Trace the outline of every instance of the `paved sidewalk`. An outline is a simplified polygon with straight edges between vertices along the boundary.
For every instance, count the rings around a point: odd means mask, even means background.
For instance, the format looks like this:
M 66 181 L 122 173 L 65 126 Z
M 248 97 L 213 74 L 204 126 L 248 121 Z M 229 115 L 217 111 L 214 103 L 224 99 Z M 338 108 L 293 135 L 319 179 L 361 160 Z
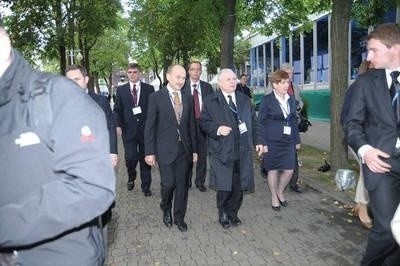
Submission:
M 137 182 L 135 190 L 128 192 L 126 188 L 127 176 L 122 155 L 123 149 L 120 142 L 120 159 L 117 171 L 117 190 L 116 207 L 113 212 L 113 218 L 109 227 L 109 252 L 107 265 L 273 265 L 316 265 L 358 265 L 365 246 L 368 231 L 362 228 L 356 219 L 350 216 L 340 203 L 328 193 L 307 187 L 305 193 L 299 194 L 287 190 L 286 197 L 290 205 L 279 212 L 272 210 L 270 195 L 264 179 L 260 174 L 258 161 L 255 166 L 256 193 L 246 194 L 239 215 L 243 222 L 241 226 L 225 230 L 218 224 L 215 191 L 209 190 L 203 193 L 193 188 L 189 192 L 189 200 L 186 221 L 189 227 L 188 232 L 182 233 L 175 226 L 169 229 L 162 224 L 160 205 L 160 182 L 158 169 L 153 169 L 152 197 L 146 198 L 140 190 L 140 178 Z M 314 122 L 309 132 L 317 131 L 318 125 Z

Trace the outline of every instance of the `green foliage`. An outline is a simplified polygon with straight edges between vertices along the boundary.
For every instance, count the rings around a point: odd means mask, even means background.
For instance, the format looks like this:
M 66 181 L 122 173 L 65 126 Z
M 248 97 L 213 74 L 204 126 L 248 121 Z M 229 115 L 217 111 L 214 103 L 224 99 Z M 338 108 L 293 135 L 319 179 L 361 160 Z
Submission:
M 384 18 L 385 13 L 391 8 L 395 8 L 399 1 L 397 0 L 355 0 L 352 7 L 352 15 L 356 20 L 360 27 L 364 27 L 367 28 L 371 26 L 375 26 L 382 23 Z

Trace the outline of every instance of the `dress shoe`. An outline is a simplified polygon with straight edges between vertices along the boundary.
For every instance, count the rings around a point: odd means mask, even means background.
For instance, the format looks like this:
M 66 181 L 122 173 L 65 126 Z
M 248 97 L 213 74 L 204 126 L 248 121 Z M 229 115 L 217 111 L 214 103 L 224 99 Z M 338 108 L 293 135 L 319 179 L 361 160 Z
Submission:
M 296 184 L 297 185 L 291 186 L 290 185 L 291 190 L 297 193 L 302 193 L 305 191 L 303 189 Z
M 229 228 L 231 225 L 230 221 L 226 213 L 221 213 L 223 214 L 220 214 L 219 218 L 219 222 L 222 226 L 225 229 Z
M 149 190 L 147 190 L 143 192 L 145 197 L 147 197 L 152 196 L 152 192 Z
M 183 222 L 174 222 L 178 229 L 179 230 L 182 232 L 186 232 L 188 229 L 188 227 L 186 223 L 182 221 Z
M 128 191 L 134 190 L 133 189 L 135 185 L 134 186 L 134 181 L 128 181 L 127 183 L 127 187 Z
M 276 211 L 280 211 L 280 206 L 273 206 L 272 204 L 272 209 Z
M 203 185 L 199 185 L 201 186 L 196 186 L 199 190 L 201 192 L 205 192 L 207 190 L 205 186 Z
M 281 205 L 281 206 L 286 207 L 288 206 L 288 204 L 287 200 L 281 201 L 280 199 L 279 201 Z
M 242 224 L 241 220 L 236 216 L 231 216 L 229 219 L 232 226 L 238 226 Z
M 163 221 L 164 225 L 168 227 L 168 228 L 172 227 L 172 217 L 171 212 L 167 211 L 165 213 L 164 211 L 163 217 Z

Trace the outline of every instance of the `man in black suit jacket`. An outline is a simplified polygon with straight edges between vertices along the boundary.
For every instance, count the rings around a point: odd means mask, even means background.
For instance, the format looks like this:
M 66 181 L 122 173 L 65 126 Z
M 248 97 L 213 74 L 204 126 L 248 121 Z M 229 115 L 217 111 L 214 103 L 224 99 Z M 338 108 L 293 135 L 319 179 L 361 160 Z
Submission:
M 256 140 L 257 132 L 257 126 L 256 115 L 253 109 L 249 98 L 242 93 L 236 92 L 236 75 L 231 69 L 222 69 L 219 74 L 218 83 L 221 90 L 207 97 L 204 103 L 202 113 L 200 119 L 200 126 L 207 134 L 209 141 L 210 167 L 210 180 L 216 184 L 209 184 L 216 188 L 217 192 L 217 205 L 219 213 L 219 222 L 224 228 L 228 228 L 232 225 L 236 226 L 241 224 L 238 214 L 243 198 L 243 191 L 250 191 L 254 190 L 253 158 L 253 143 L 260 157 L 263 152 L 263 146 L 260 141 Z
M 196 137 L 194 116 L 193 101 L 191 96 L 180 92 L 184 84 L 186 76 L 186 70 L 180 65 L 173 65 L 168 68 L 167 77 L 168 85 L 150 96 L 149 101 L 149 107 L 145 130 L 145 160 L 151 166 L 155 166 L 157 160 L 159 166 L 161 179 L 161 202 L 160 206 L 163 211 L 163 222 L 168 227 L 172 226 L 172 218 L 171 214 L 172 200 L 174 197 L 174 222 L 180 231 L 187 231 L 187 225 L 184 220 L 187 206 L 188 194 L 188 173 L 191 163 L 197 161 L 196 146 Z
M 400 114 L 395 113 L 397 101 L 396 90 L 398 91 L 398 77 L 391 77 L 400 71 L 400 27 L 396 24 L 382 24 L 367 36 L 368 48 L 368 59 L 376 68 L 358 76 L 356 80 L 350 88 L 351 104 L 346 112 L 343 121 L 348 143 L 358 154 L 362 160 L 365 185 L 369 193 L 371 207 L 374 218 L 373 226 L 369 235 L 367 247 L 361 263 L 363 265 L 400 265 L 399 248 L 392 235 L 390 227 L 390 222 L 400 201 L 400 150 L 399 127 Z
M 117 142 L 116 129 L 113 117 L 112 112 L 108 99 L 104 96 L 96 94 L 92 91 L 88 90 L 87 86 L 89 78 L 87 71 L 83 66 L 77 65 L 69 65 L 66 70 L 66 77 L 76 82 L 102 109 L 105 113 L 109 135 L 110 143 L 110 152 L 111 162 L 114 168 L 116 166 L 118 161 L 117 148 Z
M 200 76 L 202 71 L 202 66 L 201 62 L 197 61 L 192 61 L 189 65 L 188 74 L 189 72 L 189 79 L 186 80 L 183 90 L 183 92 L 193 96 L 193 104 L 195 112 L 196 124 L 197 149 L 198 159 L 196 165 L 196 173 L 195 184 L 198 189 L 202 192 L 206 192 L 205 182 L 207 171 L 207 139 L 205 133 L 200 129 L 199 124 L 199 120 L 202 107 L 205 98 L 214 92 L 212 86 L 208 83 L 200 80 Z M 191 187 L 192 181 L 192 173 L 193 163 L 190 168 L 189 175 L 189 187 Z
M 154 92 L 154 87 L 150 85 L 140 81 L 140 74 L 141 70 L 139 64 L 133 63 L 128 65 L 127 74 L 129 82 L 118 87 L 116 91 L 114 110 L 114 114 L 117 127 L 117 131 L 118 135 L 122 135 L 125 153 L 125 159 L 128 175 L 128 180 L 127 187 L 130 192 L 134 187 L 137 173 L 136 168 L 138 161 L 140 162 L 141 189 L 145 196 L 152 196 L 150 188 L 151 184 L 151 167 L 146 164 L 144 160 L 144 130 L 147 113 L 149 95 Z
M 250 89 L 247 85 L 247 75 L 245 74 L 241 74 L 240 77 L 240 82 L 237 84 L 236 91 L 239 91 L 251 98 L 252 98 L 251 90 Z

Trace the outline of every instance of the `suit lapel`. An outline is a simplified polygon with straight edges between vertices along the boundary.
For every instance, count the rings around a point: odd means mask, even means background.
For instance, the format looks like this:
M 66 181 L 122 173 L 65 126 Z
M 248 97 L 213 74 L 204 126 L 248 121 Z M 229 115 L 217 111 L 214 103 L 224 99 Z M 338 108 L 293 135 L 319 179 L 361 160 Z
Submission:
M 171 120 L 173 121 L 178 125 L 177 119 L 176 118 L 175 111 L 172 104 L 168 89 L 165 87 L 162 92 L 163 97 L 162 101 L 165 103 L 167 111 L 167 113 Z M 183 114 L 183 111 L 182 112 Z
M 397 123 L 394 114 L 390 96 L 389 89 L 387 84 L 386 75 L 384 70 L 383 70 L 376 72 L 376 75 L 374 76 L 373 83 L 374 88 L 370 88 L 376 93 L 376 99 L 381 102 L 382 107 L 388 112 L 390 118 L 395 124 Z

